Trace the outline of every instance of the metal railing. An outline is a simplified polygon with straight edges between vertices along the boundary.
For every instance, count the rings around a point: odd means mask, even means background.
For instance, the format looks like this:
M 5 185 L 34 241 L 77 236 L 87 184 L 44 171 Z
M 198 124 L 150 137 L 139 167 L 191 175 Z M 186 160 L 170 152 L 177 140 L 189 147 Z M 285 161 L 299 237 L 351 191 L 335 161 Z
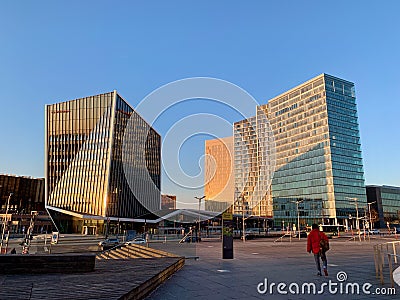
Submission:
M 186 238 L 189 236 L 191 240 L 193 235 L 193 231 L 191 228 L 190 231 L 178 242 L 181 243 L 185 242 Z
M 400 256 L 396 253 L 400 253 L 400 241 L 393 241 L 391 242 L 383 243 L 374 245 L 374 259 L 376 275 L 376 278 L 379 279 L 381 284 L 384 285 L 384 274 L 388 271 L 384 268 L 388 267 L 389 274 L 391 283 L 393 288 L 394 283 L 393 278 L 393 271 L 396 266 L 399 266 Z
M 110 252 L 119 248 L 123 246 L 123 244 L 119 244 L 115 246 L 106 250 L 101 251 L 100 254 L 106 255 L 109 260 Z
M 280 241 L 281 243 L 284 237 L 289 237 L 290 239 L 290 243 L 292 240 L 292 233 L 288 233 L 288 232 L 284 234 L 280 237 L 275 240 L 274 239 L 274 243 Z

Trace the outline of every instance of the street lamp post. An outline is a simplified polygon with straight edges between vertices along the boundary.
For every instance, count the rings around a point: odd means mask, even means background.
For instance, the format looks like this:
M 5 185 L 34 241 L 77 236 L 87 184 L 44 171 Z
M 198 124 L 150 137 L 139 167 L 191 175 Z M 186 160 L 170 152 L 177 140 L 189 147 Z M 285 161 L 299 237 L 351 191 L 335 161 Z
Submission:
M 117 205 L 117 218 L 118 216 L 117 223 L 117 238 L 119 238 L 120 230 L 120 217 L 119 219 L 120 213 L 119 209 L 120 207 L 120 202 L 119 195 L 118 195 L 121 190 L 120 188 L 116 187 L 112 193 L 115 195 L 115 201 Z
M 241 203 L 242 219 L 242 238 L 244 243 L 245 241 L 245 225 L 244 208 L 245 208 L 244 195 L 238 191 L 237 187 L 235 193 L 236 199 L 235 203 L 237 203 L 237 206 L 235 207 L 239 208 L 240 199 L 241 199 Z
M 371 212 L 371 205 L 377 202 L 375 201 L 371 202 L 366 204 L 368 204 L 369 217 L 369 221 L 371 228 L 372 231 L 373 227 Z
M 358 231 L 360 229 L 359 222 L 359 218 L 358 207 L 358 203 L 356 198 L 355 202 L 356 210 L 356 227 Z
M 9 204 L 11 197 L 13 194 L 14 193 L 10 193 L 7 201 L 6 210 L 6 214 L 4 218 L 3 219 L 3 226 L 1 239 L 0 252 L 1 253 L 3 247 L 4 239 L 5 232 L 6 226 L 7 217 L 9 208 Z
M 205 198 L 205 195 L 201 197 L 193 197 L 199 201 L 198 212 L 198 237 L 200 238 L 201 225 L 200 222 L 200 212 L 201 200 Z
M 244 210 L 244 197 L 243 195 L 241 196 L 242 200 L 242 227 L 243 237 L 243 241 L 244 243 L 246 239 L 245 234 L 245 225 Z
M 296 203 L 297 217 L 298 234 L 298 237 L 300 241 L 300 225 L 299 210 L 299 203 L 301 203 L 305 200 L 299 200 L 295 201 L 291 201 L 291 202 Z
M 109 226 L 110 219 L 108 216 L 105 218 L 106 222 L 106 229 L 105 236 L 106 240 L 108 238 Z
M 358 198 L 345 197 L 348 199 L 354 201 L 355 206 L 356 210 L 356 228 L 358 232 L 360 228 L 359 225 L 359 220 L 358 205 Z

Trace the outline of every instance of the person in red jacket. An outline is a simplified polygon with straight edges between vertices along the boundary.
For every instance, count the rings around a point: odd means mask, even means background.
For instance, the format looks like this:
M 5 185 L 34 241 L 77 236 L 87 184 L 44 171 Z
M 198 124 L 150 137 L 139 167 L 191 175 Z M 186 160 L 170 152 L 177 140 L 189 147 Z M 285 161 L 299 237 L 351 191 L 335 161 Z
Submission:
M 321 250 L 320 244 L 320 240 L 323 239 L 327 241 L 329 241 L 327 237 L 323 232 L 319 231 L 318 225 L 316 224 L 312 224 L 312 230 L 309 234 L 307 238 L 307 252 L 309 253 L 313 252 L 316 265 L 318 273 L 317 275 L 322 276 L 321 270 L 320 259 L 320 257 L 323 263 L 323 268 L 325 276 L 328 276 L 327 265 L 327 259 L 326 254 L 325 252 Z

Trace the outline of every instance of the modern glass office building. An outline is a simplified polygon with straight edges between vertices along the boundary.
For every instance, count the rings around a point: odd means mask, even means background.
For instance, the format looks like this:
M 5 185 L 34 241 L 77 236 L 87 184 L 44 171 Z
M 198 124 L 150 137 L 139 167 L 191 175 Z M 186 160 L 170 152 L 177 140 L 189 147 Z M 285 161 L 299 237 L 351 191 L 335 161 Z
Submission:
M 45 183 L 44 178 L 35 178 L 24 176 L 19 176 L 4 174 L 0 174 L 0 214 L 7 212 L 7 203 L 8 205 L 8 212 L 16 214 L 29 214 L 33 211 L 45 211 L 45 195 L 44 190 Z M 10 193 L 12 194 L 10 198 Z
M 310 224 L 314 222 L 322 222 L 326 224 L 338 224 L 349 225 L 349 215 L 355 225 L 356 207 L 363 210 L 366 206 L 366 200 L 360 139 L 354 83 L 325 74 L 322 74 L 268 101 L 267 105 L 261 106 L 266 111 L 274 133 L 276 144 L 276 169 L 272 183 L 272 195 L 274 206 L 274 220 L 276 225 L 297 223 L 297 217 L 299 213 L 302 225 Z
M 167 210 L 165 209 L 174 210 L 176 209 L 176 203 L 177 199 L 176 195 L 161 195 L 161 210 Z
M 386 228 L 388 222 L 390 225 L 395 224 L 400 224 L 400 187 L 389 186 L 385 186 L 367 185 L 366 187 L 369 210 L 371 220 L 374 224 L 374 227 L 382 228 Z
M 105 223 L 110 221 L 131 222 L 137 217 L 160 209 L 160 158 L 161 140 L 160 135 L 143 120 L 123 98 L 115 91 L 107 93 L 54 104 L 46 106 L 45 153 L 46 207 L 59 230 L 63 232 L 80 232 L 89 228 L 91 232 L 105 230 Z
M 267 118 L 265 107 L 256 107 L 256 116 L 234 123 L 233 127 L 234 139 L 234 165 L 235 187 L 235 198 L 234 213 L 241 214 L 243 213 L 258 216 L 269 217 L 273 217 L 271 194 L 271 180 L 275 167 L 275 143 L 274 136 Z
M 233 164 L 233 137 L 228 137 L 219 139 L 207 140 L 205 142 L 205 190 L 205 211 L 222 212 L 232 205 L 234 198 L 234 187 Z
M 273 215 L 275 226 L 290 226 L 297 225 L 298 215 L 302 226 L 313 223 L 338 224 L 355 227 L 360 223 L 356 221 L 357 209 L 360 217 L 367 207 L 356 101 L 354 83 L 326 74 L 322 74 L 270 100 L 267 104 L 258 106 L 254 117 L 233 123 L 234 153 L 234 185 L 235 199 L 234 212 L 269 217 Z M 223 155 L 222 151 L 214 149 L 213 156 Z M 226 167 L 218 166 L 217 172 L 223 172 Z

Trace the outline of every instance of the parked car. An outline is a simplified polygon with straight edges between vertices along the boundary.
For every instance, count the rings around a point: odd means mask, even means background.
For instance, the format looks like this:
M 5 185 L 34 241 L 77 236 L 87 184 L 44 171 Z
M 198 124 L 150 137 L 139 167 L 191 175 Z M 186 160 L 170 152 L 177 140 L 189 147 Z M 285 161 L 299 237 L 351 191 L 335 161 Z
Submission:
M 300 238 L 307 238 L 308 235 L 306 231 L 300 231 Z M 297 232 L 293 234 L 294 239 L 295 238 L 298 238 L 299 237 L 299 233 Z
M 400 234 L 400 227 L 394 227 L 392 231 L 393 234 Z
M 147 241 L 143 238 L 137 237 L 139 238 L 132 239 L 134 240 L 128 241 L 124 244 L 126 245 L 139 244 L 145 244 L 146 242 Z
M 377 229 L 370 229 L 369 232 L 369 234 L 373 234 L 372 235 L 376 234 L 380 234 L 380 231 Z
M 106 239 L 102 241 L 101 241 L 98 243 L 99 247 L 102 247 L 102 249 L 108 249 L 116 246 L 119 245 L 119 240 L 116 238 L 108 238 L 110 239 Z
M 200 242 L 201 240 L 201 238 L 199 237 L 193 236 L 189 236 L 185 238 L 185 242 L 187 243 L 191 243 Z

